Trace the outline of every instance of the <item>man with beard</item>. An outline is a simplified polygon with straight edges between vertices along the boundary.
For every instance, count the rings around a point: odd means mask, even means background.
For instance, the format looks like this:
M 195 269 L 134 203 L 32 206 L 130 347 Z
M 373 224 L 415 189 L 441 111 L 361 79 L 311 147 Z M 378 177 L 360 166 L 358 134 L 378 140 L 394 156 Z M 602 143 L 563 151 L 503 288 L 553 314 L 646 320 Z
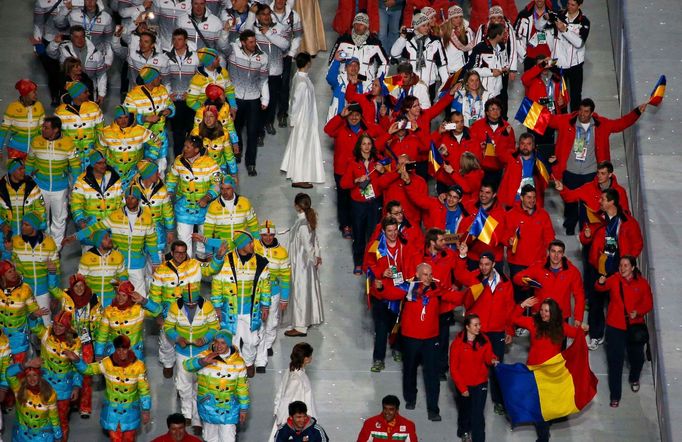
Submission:
M 503 206 L 508 209 L 516 205 L 521 198 L 521 191 L 524 186 L 529 185 L 535 187 L 537 198 L 537 204 L 539 208 L 544 207 L 544 194 L 549 181 L 549 173 L 538 156 L 534 135 L 530 133 L 520 134 L 518 150 L 512 154 L 505 150 L 500 150 L 498 157 L 504 167 L 504 171 L 498 193 L 498 199 Z

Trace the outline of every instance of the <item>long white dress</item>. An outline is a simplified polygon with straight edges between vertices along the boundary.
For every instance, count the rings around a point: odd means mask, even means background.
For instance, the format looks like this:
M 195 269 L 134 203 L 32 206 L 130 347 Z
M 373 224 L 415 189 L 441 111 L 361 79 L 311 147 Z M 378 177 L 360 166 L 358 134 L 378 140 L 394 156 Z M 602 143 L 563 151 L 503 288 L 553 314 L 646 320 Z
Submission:
M 288 407 L 291 402 L 297 401 L 301 401 L 305 403 L 308 409 L 307 414 L 312 417 L 317 417 L 316 406 L 310 381 L 303 368 L 295 371 L 286 370 L 283 375 L 279 389 L 274 400 L 274 412 L 275 420 L 271 435 L 267 442 L 273 441 L 276 432 L 279 427 L 287 422 L 289 416 L 288 411 Z
M 317 257 L 321 257 L 318 239 L 315 231 L 310 228 L 303 212 L 297 214 L 297 219 L 289 233 L 289 254 L 291 266 L 291 278 L 289 304 L 282 317 L 282 325 L 306 334 L 308 326 L 320 324 L 324 321 L 324 317 L 321 293 L 321 285 L 316 264 Z
M 324 183 L 324 171 L 322 157 L 322 149 L 319 134 L 319 128 L 314 87 L 306 72 L 297 72 L 293 80 L 293 91 L 290 106 L 290 124 L 293 128 L 290 134 L 280 169 L 286 173 L 287 178 L 295 182 Z

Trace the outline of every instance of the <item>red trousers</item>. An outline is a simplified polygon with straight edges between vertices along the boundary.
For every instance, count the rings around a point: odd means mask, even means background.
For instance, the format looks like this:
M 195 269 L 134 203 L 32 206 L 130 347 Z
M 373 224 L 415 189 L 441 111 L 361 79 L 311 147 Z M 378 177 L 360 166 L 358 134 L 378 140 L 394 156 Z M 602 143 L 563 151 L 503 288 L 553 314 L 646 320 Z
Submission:
M 136 436 L 136 430 L 126 431 L 120 431 L 120 423 L 116 431 L 109 431 L 109 437 L 112 442 L 135 442 Z
M 80 401 L 79 410 L 81 414 L 84 413 L 91 414 L 92 410 L 92 376 L 83 376 L 82 386 L 80 393 Z M 92 363 L 94 360 L 94 354 L 92 342 L 90 342 L 82 345 L 82 358 L 85 363 Z
M 60 422 L 60 425 L 62 430 L 63 436 L 62 440 L 67 441 L 69 433 L 69 417 L 71 405 L 71 401 L 69 399 L 57 401 L 57 405 Z

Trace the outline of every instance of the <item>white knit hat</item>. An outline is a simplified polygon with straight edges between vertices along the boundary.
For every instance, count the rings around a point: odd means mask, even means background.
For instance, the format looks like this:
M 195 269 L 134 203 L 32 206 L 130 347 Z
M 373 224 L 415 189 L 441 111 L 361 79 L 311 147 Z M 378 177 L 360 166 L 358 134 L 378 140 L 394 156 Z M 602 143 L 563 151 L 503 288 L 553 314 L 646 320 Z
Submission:
M 426 7 L 421 8 L 421 13 L 426 16 L 429 20 L 436 16 L 437 13 L 435 9 L 431 7 L 426 6 Z
M 489 18 L 496 17 L 504 17 L 504 15 L 502 7 L 495 5 L 497 6 L 492 6 L 489 10 Z
M 366 26 L 369 26 L 369 18 L 368 14 L 362 12 L 357 14 L 354 18 L 352 23 L 353 25 L 358 24 L 362 24 Z
M 429 18 L 423 14 L 421 13 L 415 13 L 412 19 L 412 27 L 416 29 L 422 25 L 426 24 L 429 22 Z
M 453 18 L 456 17 L 463 16 L 463 10 L 460 6 L 456 5 L 452 5 L 448 10 L 448 20 Z

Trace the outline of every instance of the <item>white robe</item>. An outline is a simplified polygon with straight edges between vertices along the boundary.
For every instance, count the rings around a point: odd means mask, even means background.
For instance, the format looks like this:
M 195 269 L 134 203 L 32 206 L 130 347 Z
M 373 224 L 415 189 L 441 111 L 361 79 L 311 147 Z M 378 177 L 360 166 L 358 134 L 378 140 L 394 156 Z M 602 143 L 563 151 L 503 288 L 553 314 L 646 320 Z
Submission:
M 321 293 L 321 285 L 316 265 L 317 257 L 321 257 L 319 244 L 316 232 L 310 229 L 304 213 L 300 212 L 289 233 L 289 254 L 291 266 L 291 278 L 289 304 L 282 317 L 282 325 L 302 331 L 312 325 L 322 324 L 324 317 Z
M 310 381 L 304 369 L 291 371 L 287 369 L 283 375 L 279 389 L 274 400 L 274 412 L 275 420 L 269 441 L 273 441 L 276 432 L 280 426 L 286 423 L 289 416 L 288 407 L 291 402 L 297 401 L 301 401 L 305 403 L 308 409 L 307 414 L 312 417 L 317 417 L 316 406 Z
M 293 91 L 290 106 L 290 124 L 293 128 L 290 134 L 280 169 L 286 173 L 287 178 L 295 182 L 325 183 L 322 156 L 322 149 L 319 134 L 319 128 L 314 87 L 306 72 L 297 72 L 293 81 Z

